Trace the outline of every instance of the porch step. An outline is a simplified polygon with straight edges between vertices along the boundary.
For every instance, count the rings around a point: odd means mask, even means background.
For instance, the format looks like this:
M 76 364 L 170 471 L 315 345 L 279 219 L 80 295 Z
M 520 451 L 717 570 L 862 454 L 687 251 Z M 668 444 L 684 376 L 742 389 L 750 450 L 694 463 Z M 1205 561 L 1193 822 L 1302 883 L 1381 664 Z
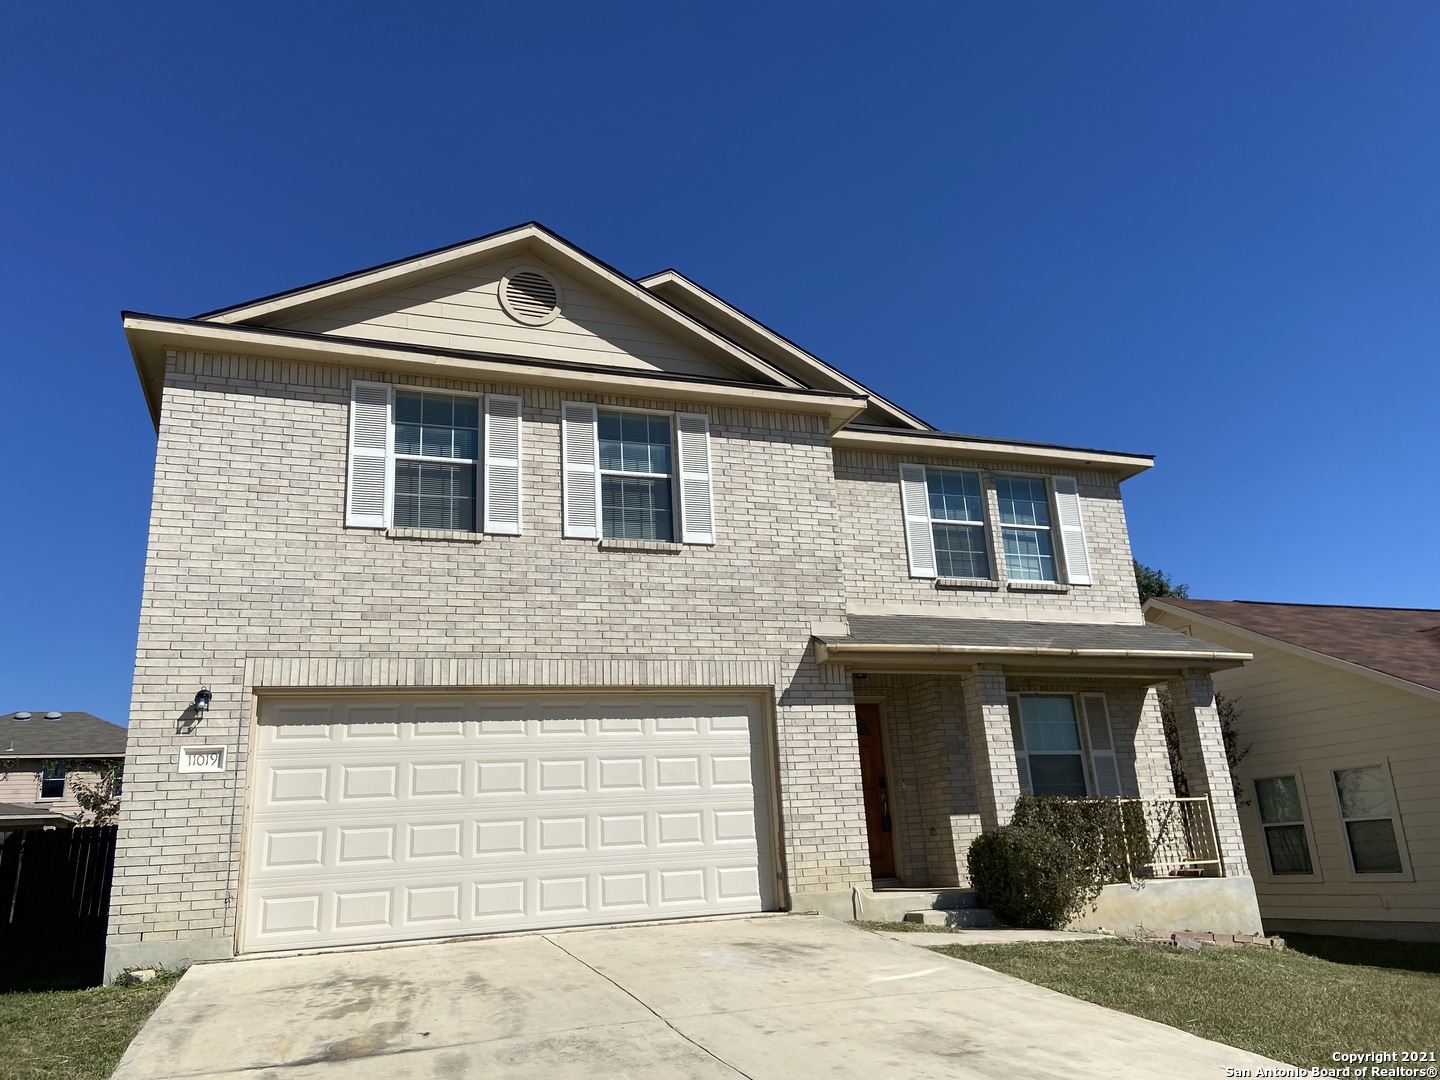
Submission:
M 975 907 L 948 909 L 934 909 L 906 912 L 903 918 L 905 922 L 944 927 L 970 929 L 981 929 L 997 927 L 1001 925 L 990 910 Z
M 877 888 L 871 891 L 861 892 L 857 897 L 856 918 L 877 921 L 897 921 L 903 919 L 906 913 L 927 909 L 939 911 L 953 911 L 979 908 L 974 889 L 962 888 L 925 889 Z

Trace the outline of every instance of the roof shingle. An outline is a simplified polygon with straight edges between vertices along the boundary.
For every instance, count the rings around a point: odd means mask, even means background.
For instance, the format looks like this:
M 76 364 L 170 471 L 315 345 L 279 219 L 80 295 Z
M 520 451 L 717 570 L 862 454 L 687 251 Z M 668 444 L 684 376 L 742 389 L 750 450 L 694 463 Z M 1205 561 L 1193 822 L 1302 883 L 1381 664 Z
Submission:
M 1157 602 L 1338 659 L 1431 689 L 1440 691 L 1440 610 L 1372 607 L 1355 607 L 1236 601 L 1196 600 L 1163 596 Z
M 46 720 L 46 710 L 31 711 L 29 719 L 16 719 L 17 712 L 0 715 L 0 756 L 8 758 L 122 756 L 126 753 L 127 729 L 84 712 L 72 711 L 64 712 L 56 719 Z

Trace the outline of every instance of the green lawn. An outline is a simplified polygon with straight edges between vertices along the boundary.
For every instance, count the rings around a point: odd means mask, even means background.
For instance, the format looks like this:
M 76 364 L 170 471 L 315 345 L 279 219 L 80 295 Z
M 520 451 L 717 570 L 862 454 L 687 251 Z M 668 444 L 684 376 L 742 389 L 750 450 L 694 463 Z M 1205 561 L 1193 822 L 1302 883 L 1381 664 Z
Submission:
M 1197 951 L 1123 940 L 997 945 L 945 945 L 935 950 L 1104 1006 L 1146 1018 L 1295 1065 L 1334 1065 L 1332 1051 L 1440 1050 L 1440 945 L 1293 935 L 1285 951 L 1248 947 L 1205 947 Z
M 126 986 L 97 987 L 103 956 L 103 935 L 87 939 L 71 936 L 57 942 L 15 935 L 0 945 L 0 1075 L 6 1080 L 106 1080 L 132 1039 L 179 977 L 165 974 L 149 983 Z

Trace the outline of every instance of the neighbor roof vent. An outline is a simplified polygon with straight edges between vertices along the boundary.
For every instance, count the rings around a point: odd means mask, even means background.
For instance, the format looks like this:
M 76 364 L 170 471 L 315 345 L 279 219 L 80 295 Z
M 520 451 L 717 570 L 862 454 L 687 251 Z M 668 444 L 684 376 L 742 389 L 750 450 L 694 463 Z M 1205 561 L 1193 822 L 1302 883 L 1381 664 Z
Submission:
M 20 721 L 29 720 L 32 714 L 29 712 L 18 712 L 14 714 L 13 719 Z
M 535 267 L 515 267 L 500 280 L 499 293 L 502 306 L 513 319 L 529 325 L 543 325 L 550 322 L 559 314 L 561 297 L 559 286 L 548 273 Z
M 44 719 L 47 720 L 53 720 L 60 719 L 63 714 L 57 711 L 50 711 L 45 714 Z

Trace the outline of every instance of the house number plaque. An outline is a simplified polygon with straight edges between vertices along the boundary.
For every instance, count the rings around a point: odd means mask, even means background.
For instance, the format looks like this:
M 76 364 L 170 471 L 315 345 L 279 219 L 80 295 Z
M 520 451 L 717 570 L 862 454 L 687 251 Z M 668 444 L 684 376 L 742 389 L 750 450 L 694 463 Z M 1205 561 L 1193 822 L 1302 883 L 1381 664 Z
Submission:
M 178 772 L 183 773 L 216 773 L 224 771 L 226 754 L 224 746 L 182 746 L 179 751 Z

